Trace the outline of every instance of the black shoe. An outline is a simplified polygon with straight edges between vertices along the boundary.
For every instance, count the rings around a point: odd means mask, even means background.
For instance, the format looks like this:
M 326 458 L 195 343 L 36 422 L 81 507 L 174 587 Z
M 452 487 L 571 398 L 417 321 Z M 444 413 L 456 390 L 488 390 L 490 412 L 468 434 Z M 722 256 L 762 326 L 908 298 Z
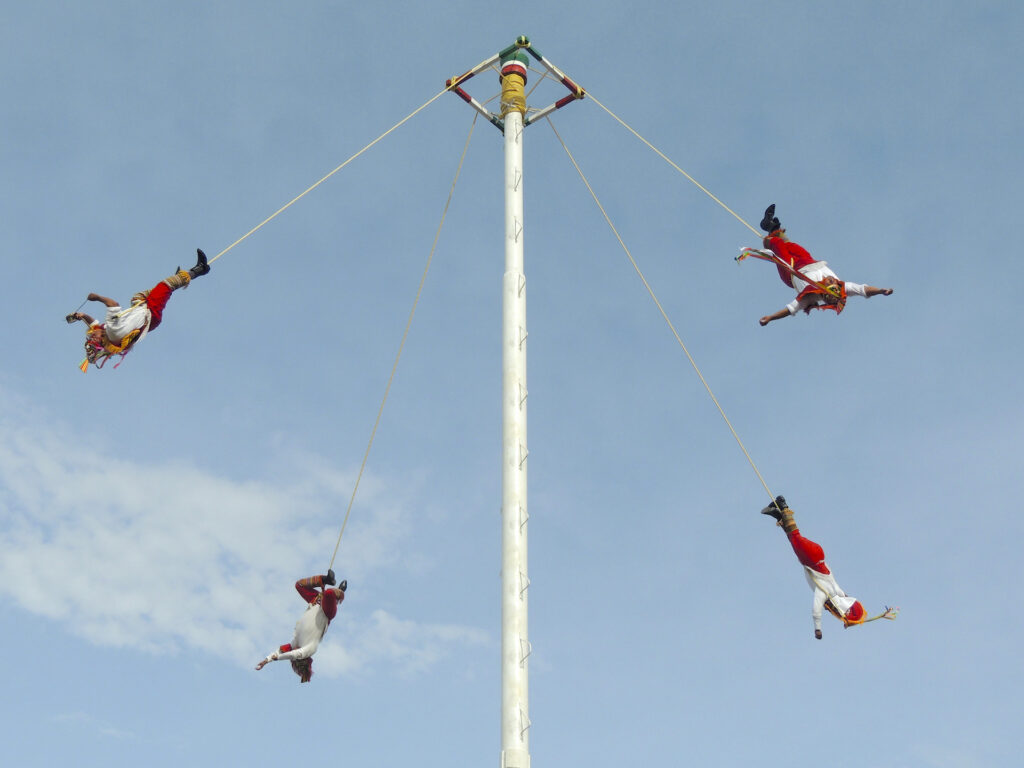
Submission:
M 322 579 L 324 584 L 329 586 L 333 586 L 336 584 L 336 580 L 335 575 L 332 569 L 329 569 L 327 575 L 323 576 Z
M 210 270 L 207 257 L 201 249 L 197 249 L 197 264 L 189 270 L 189 274 L 193 278 L 207 274 Z
M 775 500 L 775 504 L 781 509 L 784 510 L 788 508 L 788 505 L 784 496 L 778 495 Z
M 786 508 L 784 499 L 780 496 L 775 498 L 775 500 L 761 511 L 761 514 L 773 517 L 777 520 L 782 520 L 782 510 Z
M 343 580 L 338 586 L 339 589 L 343 592 L 345 592 L 347 588 L 347 580 Z
M 775 205 L 774 203 L 767 207 L 764 215 L 759 227 L 769 233 L 781 228 L 781 224 L 779 220 L 775 215 Z

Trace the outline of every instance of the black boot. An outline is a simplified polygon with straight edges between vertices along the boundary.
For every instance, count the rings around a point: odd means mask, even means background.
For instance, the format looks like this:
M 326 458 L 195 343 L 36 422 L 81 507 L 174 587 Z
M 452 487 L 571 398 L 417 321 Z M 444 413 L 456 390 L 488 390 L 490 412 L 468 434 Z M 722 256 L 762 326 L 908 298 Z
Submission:
M 197 264 L 189 270 L 190 277 L 193 278 L 207 274 L 210 270 L 207 257 L 201 249 L 197 249 Z
M 760 223 L 760 228 L 769 233 L 781 228 L 780 220 L 775 215 L 775 205 L 773 202 L 765 211 L 764 217 Z
M 781 521 L 783 509 L 784 510 L 788 508 L 785 498 L 781 495 L 776 497 L 776 500 L 771 503 L 761 510 L 761 513 L 772 517 L 777 521 Z

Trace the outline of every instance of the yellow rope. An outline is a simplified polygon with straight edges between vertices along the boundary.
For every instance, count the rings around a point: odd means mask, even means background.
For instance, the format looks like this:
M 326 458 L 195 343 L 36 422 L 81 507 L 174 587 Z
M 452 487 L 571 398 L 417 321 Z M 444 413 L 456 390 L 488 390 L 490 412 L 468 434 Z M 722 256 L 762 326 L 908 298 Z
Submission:
M 562 139 L 550 118 L 546 118 L 549 124 L 591 195 L 642 282 L 706 390 L 771 500 L 775 498 L 766 482 L 703 375 L 639 267 L 636 261 L 612 222 L 580 167 Z
M 329 569 L 333 566 L 350 514 L 361 478 L 365 468 L 399 362 L 431 264 L 463 164 L 475 125 L 478 113 L 474 113 L 473 119 L 441 217 L 435 236 L 415 297 L 400 343 L 371 434 L 363 458 L 330 562 Z
M 500 106 L 502 119 L 511 111 L 517 111 L 524 115 L 526 114 L 526 97 L 524 91 L 525 82 L 523 77 L 516 73 L 511 73 L 502 77 L 502 88 Z
M 615 114 L 595 97 L 592 92 L 587 91 L 587 96 L 630 132 L 668 163 L 680 173 L 750 230 L 760 239 L 764 237 L 763 233 L 753 227 L 721 200 L 653 145 L 623 120 Z
M 253 234 L 306 195 L 315 189 L 351 162 L 424 109 L 457 84 L 454 83 L 444 89 L 350 157 L 319 180 L 280 208 L 210 259 L 211 263 L 216 260 Z

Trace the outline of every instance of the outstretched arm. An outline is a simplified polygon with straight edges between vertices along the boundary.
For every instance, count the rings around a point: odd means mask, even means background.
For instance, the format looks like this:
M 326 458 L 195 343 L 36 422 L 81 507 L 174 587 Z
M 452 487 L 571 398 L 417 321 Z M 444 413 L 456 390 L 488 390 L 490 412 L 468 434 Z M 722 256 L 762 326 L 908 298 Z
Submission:
M 80 312 L 76 312 L 67 316 L 68 322 L 72 322 L 80 320 L 91 326 L 95 321 L 92 317 L 87 314 Z
M 86 300 L 102 302 L 107 308 L 121 306 L 114 300 L 95 293 L 90 293 Z
M 826 593 L 819 588 L 815 587 L 813 596 L 812 609 L 812 616 L 815 628 L 814 633 L 816 639 L 822 639 L 822 631 L 821 631 L 823 607 L 826 600 Z
M 255 669 L 260 670 L 268 663 L 272 661 L 283 660 L 299 660 L 307 658 L 313 655 L 317 649 L 319 644 L 319 638 L 297 649 L 292 649 L 290 645 L 283 646 L 278 651 L 274 651 L 256 665 Z
M 771 314 L 761 317 L 759 321 L 761 326 L 765 326 L 769 323 L 782 318 L 790 316 L 790 313 L 788 307 Z
M 308 643 L 300 648 L 293 649 L 283 653 L 277 652 L 274 653 L 275 660 L 299 660 L 307 658 L 313 655 L 317 649 L 319 644 L 319 639 Z

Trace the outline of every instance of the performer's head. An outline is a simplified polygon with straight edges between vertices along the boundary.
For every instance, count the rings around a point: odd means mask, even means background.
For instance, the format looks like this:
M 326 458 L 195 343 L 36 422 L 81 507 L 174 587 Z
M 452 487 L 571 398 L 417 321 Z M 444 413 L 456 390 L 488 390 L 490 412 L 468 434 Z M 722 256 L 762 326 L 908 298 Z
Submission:
M 305 683 L 309 682 L 313 674 L 311 657 L 299 660 L 291 659 L 291 666 L 294 672 L 300 676 L 300 682 Z
M 102 325 L 97 324 L 87 327 L 84 345 L 86 356 L 89 363 L 95 364 L 99 358 L 105 354 L 104 346 L 105 340 L 104 330 Z
M 830 613 L 838 619 L 843 622 L 844 628 L 863 623 L 867 617 L 867 613 L 860 601 L 848 597 L 844 598 L 839 597 L 826 600 L 825 607 Z M 848 601 L 853 601 L 843 610 L 844 605 L 836 606 L 833 601 L 835 600 L 839 601 L 844 604 Z
M 844 628 L 863 623 L 867 617 L 867 613 L 863 605 L 858 601 L 854 601 L 853 605 L 847 610 L 842 619 L 844 624 Z

